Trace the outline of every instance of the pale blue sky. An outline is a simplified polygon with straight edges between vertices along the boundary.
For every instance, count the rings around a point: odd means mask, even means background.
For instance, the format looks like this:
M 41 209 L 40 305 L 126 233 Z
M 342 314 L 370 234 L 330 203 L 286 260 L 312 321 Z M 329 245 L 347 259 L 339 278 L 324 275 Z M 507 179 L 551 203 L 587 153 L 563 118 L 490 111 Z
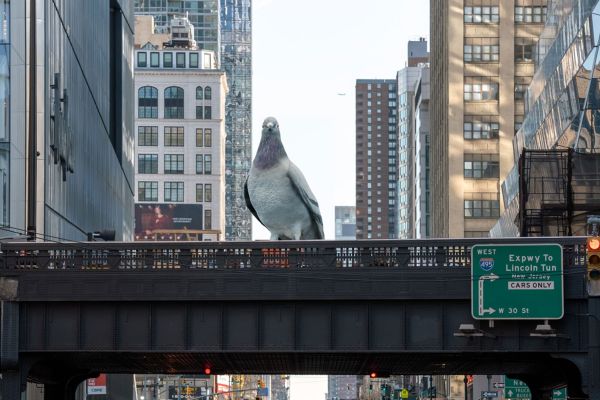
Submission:
M 326 239 L 335 239 L 334 205 L 355 205 L 355 105 L 354 88 L 356 79 L 395 79 L 397 71 L 406 65 L 407 41 L 429 36 L 429 0 L 372 0 L 366 1 L 344 0 L 253 0 L 253 157 L 260 141 L 262 121 L 268 116 L 275 116 L 279 121 L 282 139 L 291 160 L 302 170 L 318 201 L 323 218 Z M 291 377 L 291 400 L 324 400 L 327 389 L 326 377 L 310 375 Z M 253 225 L 253 239 L 269 239 L 269 232 L 255 219 Z
M 320 205 L 326 238 L 334 240 L 334 205 L 355 205 L 355 125 L 354 92 L 355 80 L 364 78 L 393 79 L 406 62 L 407 41 L 429 36 L 429 0 L 372 0 L 366 1 L 344 0 L 253 0 L 253 158 L 260 139 L 262 121 L 268 116 L 275 116 L 279 121 L 283 143 L 290 158 L 303 172 Z M 254 239 L 269 239 L 269 233 L 257 220 L 253 220 Z

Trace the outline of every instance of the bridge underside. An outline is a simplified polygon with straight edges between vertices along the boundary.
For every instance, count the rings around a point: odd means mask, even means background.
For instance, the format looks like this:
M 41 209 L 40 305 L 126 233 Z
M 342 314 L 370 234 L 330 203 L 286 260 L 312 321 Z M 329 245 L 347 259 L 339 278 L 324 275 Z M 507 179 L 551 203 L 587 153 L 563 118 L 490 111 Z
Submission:
M 132 373 L 199 374 L 205 367 L 210 367 L 213 374 L 294 374 L 367 375 L 372 372 L 376 372 L 380 375 L 424 374 L 443 375 L 483 374 L 544 375 L 554 378 L 564 375 L 566 366 L 569 362 L 564 359 L 554 358 L 545 353 L 507 353 L 483 355 L 479 353 L 318 353 L 305 352 L 285 353 L 253 352 L 184 353 L 144 352 L 135 353 L 123 352 L 104 352 L 82 353 L 61 352 L 62 353 L 34 353 L 22 354 L 26 359 L 42 361 L 35 363 L 30 372 L 30 379 L 42 381 L 52 377 L 58 371 L 92 371 L 116 373 Z

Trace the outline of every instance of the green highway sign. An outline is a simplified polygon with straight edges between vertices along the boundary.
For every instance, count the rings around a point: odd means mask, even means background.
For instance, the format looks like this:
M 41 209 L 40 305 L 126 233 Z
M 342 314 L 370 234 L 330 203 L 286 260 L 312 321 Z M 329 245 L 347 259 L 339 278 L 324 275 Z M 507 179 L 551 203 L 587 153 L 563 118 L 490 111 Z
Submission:
M 559 389 L 554 389 L 552 393 L 552 400 L 566 400 L 567 398 L 567 389 L 568 388 L 564 387 Z
M 561 319 L 564 313 L 562 247 L 558 244 L 524 244 L 498 245 L 473 245 L 471 252 L 471 273 L 472 315 L 474 319 L 487 319 L 491 320 L 502 319 Z
M 531 393 L 528 386 L 522 381 L 505 377 L 504 399 L 508 400 L 531 399 Z
M 527 385 L 522 381 L 505 377 L 505 381 L 504 396 L 505 400 L 527 400 L 531 399 L 531 393 Z M 559 389 L 554 389 L 552 392 L 552 400 L 567 400 L 567 389 L 568 388 L 564 387 Z

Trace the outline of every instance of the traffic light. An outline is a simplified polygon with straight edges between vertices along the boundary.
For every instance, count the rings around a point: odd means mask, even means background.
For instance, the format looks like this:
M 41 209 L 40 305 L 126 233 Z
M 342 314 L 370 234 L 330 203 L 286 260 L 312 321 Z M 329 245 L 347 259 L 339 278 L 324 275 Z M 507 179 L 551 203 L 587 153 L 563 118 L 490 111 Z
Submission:
M 592 281 L 596 281 L 600 280 L 600 237 L 594 236 L 596 237 L 589 237 L 587 240 L 587 252 L 586 256 L 588 280 Z

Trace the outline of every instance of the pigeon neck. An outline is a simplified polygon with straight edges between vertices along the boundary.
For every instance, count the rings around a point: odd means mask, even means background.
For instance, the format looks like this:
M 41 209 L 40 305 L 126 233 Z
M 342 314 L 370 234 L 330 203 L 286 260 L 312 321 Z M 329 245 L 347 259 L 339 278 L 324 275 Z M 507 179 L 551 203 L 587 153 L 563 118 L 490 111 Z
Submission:
M 257 155 L 254 161 L 254 164 L 257 168 L 264 169 L 272 167 L 278 163 L 282 158 L 287 156 L 287 155 L 279 137 L 272 135 L 263 135 L 257 151 Z

